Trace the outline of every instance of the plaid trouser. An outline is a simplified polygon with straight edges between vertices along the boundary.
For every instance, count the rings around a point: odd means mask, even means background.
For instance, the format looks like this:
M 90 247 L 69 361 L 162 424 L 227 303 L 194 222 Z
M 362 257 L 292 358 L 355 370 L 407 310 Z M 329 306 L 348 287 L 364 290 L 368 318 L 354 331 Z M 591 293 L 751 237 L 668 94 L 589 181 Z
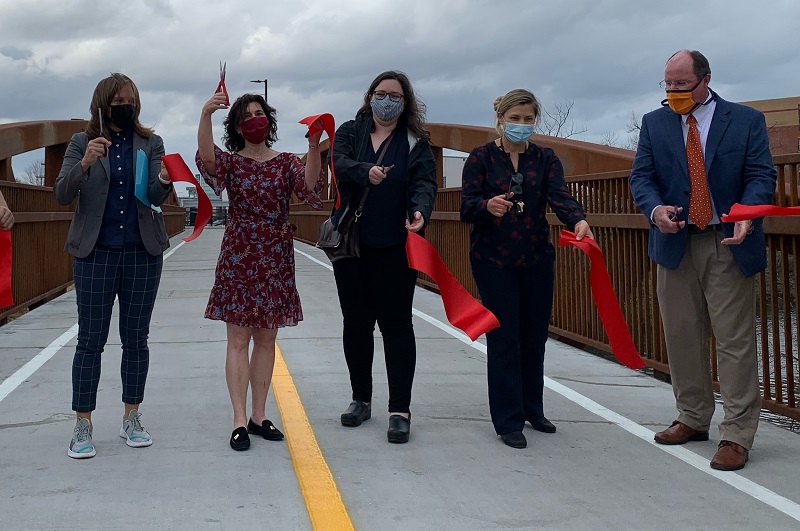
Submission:
M 95 410 L 97 391 L 101 369 L 101 356 L 108 337 L 115 297 L 119 299 L 120 314 L 119 321 L 119 330 L 122 347 L 121 375 L 122 379 L 122 402 L 128 404 L 138 404 L 143 401 L 145 384 L 149 365 L 149 349 L 147 343 L 150 322 L 162 271 L 163 255 L 152 256 L 140 245 L 116 249 L 97 247 L 85 258 L 75 258 L 73 269 L 77 299 L 79 331 L 72 372 L 73 386 L 72 409 L 77 412 L 87 412 Z

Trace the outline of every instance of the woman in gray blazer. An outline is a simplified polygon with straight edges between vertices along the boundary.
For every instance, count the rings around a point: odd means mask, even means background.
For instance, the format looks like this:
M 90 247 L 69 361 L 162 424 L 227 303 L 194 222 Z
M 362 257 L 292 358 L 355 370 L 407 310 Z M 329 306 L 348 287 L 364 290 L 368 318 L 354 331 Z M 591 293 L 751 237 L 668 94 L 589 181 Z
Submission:
M 94 92 L 90 106 L 91 118 L 85 130 L 73 136 L 65 154 L 63 165 L 54 187 L 54 195 L 59 204 L 67 205 L 77 199 L 76 209 L 69 230 L 65 250 L 75 257 L 73 267 L 78 313 L 78 340 L 72 368 L 73 390 L 72 407 L 78 417 L 67 454 L 73 458 L 92 458 L 96 452 L 92 442 L 91 412 L 95 409 L 102 354 L 108 337 L 114 300 L 118 298 L 120 308 L 119 327 L 122 350 L 122 397 L 124 413 L 120 435 L 130 447 L 143 447 L 152 445 L 151 435 L 141 426 L 139 407 L 142 401 L 149 362 L 148 338 L 150 321 L 162 270 L 163 252 L 169 245 L 162 215 L 159 208 L 172 190 L 171 181 L 161 162 L 164 151 L 162 139 L 139 122 L 140 102 L 138 90 L 131 79 L 118 72 L 99 82 Z

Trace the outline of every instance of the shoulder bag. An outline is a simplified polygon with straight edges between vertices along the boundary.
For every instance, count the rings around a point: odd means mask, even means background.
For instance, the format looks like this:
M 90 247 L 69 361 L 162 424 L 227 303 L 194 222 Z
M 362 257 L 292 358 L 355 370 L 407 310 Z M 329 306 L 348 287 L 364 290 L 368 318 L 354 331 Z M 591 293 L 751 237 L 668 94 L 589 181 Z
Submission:
M 319 236 L 316 246 L 324 251 L 331 262 L 347 258 L 360 258 L 359 236 L 357 223 L 363 212 L 364 205 L 371 186 L 367 184 L 362 194 L 356 211 L 352 213 L 348 211 L 343 215 L 338 227 L 334 227 L 331 216 L 320 225 Z M 392 133 L 384 144 L 375 165 L 380 165 L 391 139 Z

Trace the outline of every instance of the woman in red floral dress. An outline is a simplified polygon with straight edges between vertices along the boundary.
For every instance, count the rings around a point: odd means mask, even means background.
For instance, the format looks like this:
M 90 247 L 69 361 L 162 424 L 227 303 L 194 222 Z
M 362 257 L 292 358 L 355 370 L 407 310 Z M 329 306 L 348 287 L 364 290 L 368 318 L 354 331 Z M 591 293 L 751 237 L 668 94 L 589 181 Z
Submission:
M 321 131 L 309 137 L 309 151 L 305 167 L 296 155 L 277 151 L 270 148 L 277 138 L 276 111 L 259 95 L 245 94 L 234 102 L 223 124 L 225 151 L 214 145 L 211 116 L 218 109 L 227 108 L 225 94 L 219 91 L 203 106 L 198 132 L 197 166 L 206 182 L 218 193 L 228 190 L 229 214 L 215 275 L 215 280 L 205 315 L 208 319 L 221 320 L 227 323 L 226 379 L 234 412 L 234 429 L 229 443 L 234 450 L 245 450 L 250 447 L 249 433 L 271 440 L 282 440 L 284 435 L 265 416 L 265 405 L 273 370 L 275 355 L 274 346 L 278 328 L 297 325 L 303 317 L 295 282 L 293 244 L 293 227 L 289 221 L 289 204 L 292 194 L 315 208 L 321 208 L 322 170 L 318 150 Z M 252 406 L 250 420 L 245 416 L 248 382 L 252 392 Z M 251 337 L 253 341 L 252 357 L 248 354 Z

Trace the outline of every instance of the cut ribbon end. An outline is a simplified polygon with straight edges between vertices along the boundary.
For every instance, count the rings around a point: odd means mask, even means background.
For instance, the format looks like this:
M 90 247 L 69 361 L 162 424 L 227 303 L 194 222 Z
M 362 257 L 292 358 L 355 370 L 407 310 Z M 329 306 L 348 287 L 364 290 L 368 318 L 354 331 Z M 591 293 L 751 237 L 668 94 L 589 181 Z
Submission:
M 185 162 L 179 154 L 168 154 L 161 157 L 162 161 L 168 172 L 172 181 L 179 182 L 186 182 L 195 186 L 198 196 L 198 211 L 195 220 L 194 229 L 191 235 L 182 239 L 185 243 L 193 240 L 199 236 L 212 216 L 212 206 L 210 200 L 205 192 L 199 184 Z
M 561 229 L 559 238 L 558 247 L 573 245 L 585 253 L 590 260 L 590 282 L 592 293 L 599 316 L 607 335 L 612 352 L 617 360 L 627 367 L 634 370 L 644 368 L 646 364 L 637 351 L 618 301 L 606 267 L 603 254 L 596 242 L 590 238 L 576 239 L 576 235 L 572 232 Z
M 476 341 L 481 335 L 501 325 L 494 314 L 478 302 L 458 281 L 443 261 L 432 244 L 417 234 L 409 232 L 406 241 L 406 252 L 409 266 L 431 277 L 439 288 L 447 319 L 453 326 L 463 331 L 472 341 Z

